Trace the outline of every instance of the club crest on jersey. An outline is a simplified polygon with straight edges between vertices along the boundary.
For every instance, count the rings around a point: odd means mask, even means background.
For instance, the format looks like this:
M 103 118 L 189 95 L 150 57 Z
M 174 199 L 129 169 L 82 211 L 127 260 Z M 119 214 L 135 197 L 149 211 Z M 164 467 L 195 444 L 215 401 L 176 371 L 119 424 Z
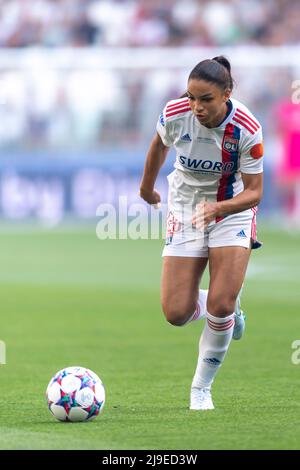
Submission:
M 232 152 L 236 152 L 238 149 L 238 139 L 236 139 L 230 136 L 226 136 L 225 134 L 223 142 L 223 148 L 227 151 L 231 153 Z

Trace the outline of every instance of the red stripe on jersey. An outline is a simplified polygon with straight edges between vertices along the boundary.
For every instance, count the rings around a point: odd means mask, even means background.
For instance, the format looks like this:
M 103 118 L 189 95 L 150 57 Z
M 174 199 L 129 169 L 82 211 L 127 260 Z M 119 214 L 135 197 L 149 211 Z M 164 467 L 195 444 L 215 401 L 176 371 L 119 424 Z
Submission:
M 248 130 L 249 130 L 251 134 L 255 134 L 255 131 L 251 128 L 243 121 L 240 121 L 242 120 L 236 118 L 236 117 L 231 118 L 236 122 L 239 123 Z
M 217 194 L 217 201 L 221 201 L 225 200 L 225 197 L 228 184 L 230 176 L 230 174 L 224 173 L 223 173 L 220 179 Z M 230 162 L 231 160 L 231 155 L 227 152 L 224 149 L 224 143 L 225 137 L 229 135 L 233 135 L 234 124 L 228 123 L 226 126 L 223 137 L 222 146 L 222 161 L 223 165 Z M 224 218 L 222 217 L 217 217 L 216 219 L 216 223 L 220 222 Z
M 257 122 L 247 114 L 243 111 L 241 109 L 237 108 L 236 112 L 240 114 L 249 120 L 253 123 L 255 127 L 259 128 L 260 126 L 258 122 Z
M 174 116 L 175 115 L 186 112 L 191 111 L 191 108 L 189 107 L 184 107 L 186 108 L 175 110 L 174 112 L 170 112 L 166 114 L 166 117 Z
M 171 106 L 166 108 L 166 112 L 172 111 L 177 109 L 183 107 L 189 106 L 189 103 L 187 102 L 182 102 L 177 104 L 173 106 Z
M 238 113 L 236 113 L 235 116 L 236 117 L 245 122 L 250 127 L 255 131 L 257 131 L 259 128 L 259 126 L 252 124 L 252 122 L 248 119 Z
M 255 133 L 259 128 L 260 127 L 255 127 L 252 123 L 243 117 L 237 114 L 235 114 L 235 118 L 237 118 L 241 121 L 245 123 L 244 124 L 251 128 Z
M 190 109 L 189 105 L 184 103 L 180 105 L 175 108 L 171 109 L 166 109 L 166 115 L 167 115 L 172 112 L 174 112 L 181 109 L 186 108 Z
M 167 111 L 177 107 L 179 106 L 186 105 L 190 102 L 189 101 L 188 99 L 182 99 L 181 101 L 173 104 L 168 105 L 166 109 Z

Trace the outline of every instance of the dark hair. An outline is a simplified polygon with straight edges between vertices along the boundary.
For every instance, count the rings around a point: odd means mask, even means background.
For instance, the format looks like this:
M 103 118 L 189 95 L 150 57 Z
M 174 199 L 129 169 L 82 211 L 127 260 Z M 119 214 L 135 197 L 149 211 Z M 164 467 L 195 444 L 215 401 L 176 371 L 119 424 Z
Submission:
M 231 67 L 230 63 L 226 57 L 222 56 L 217 56 L 212 59 L 208 59 L 204 60 L 197 64 L 191 72 L 188 80 L 194 79 L 199 80 L 203 80 L 208 82 L 213 83 L 223 90 L 229 89 L 232 90 L 233 88 L 234 81 L 231 75 Z

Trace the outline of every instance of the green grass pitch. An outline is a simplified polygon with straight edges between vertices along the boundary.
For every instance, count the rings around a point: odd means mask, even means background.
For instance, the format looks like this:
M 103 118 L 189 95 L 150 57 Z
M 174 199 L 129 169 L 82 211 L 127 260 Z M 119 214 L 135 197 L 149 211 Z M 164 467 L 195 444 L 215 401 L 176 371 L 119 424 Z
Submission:
M 247 314 L 247 331 L 242 341 L 233 343 L 214 384 L 213 396 L 216 407 L 215 411 L 193 412 L 188 410 L 190 385 L 196 361 L 199 336 L 204 324 L 199 321 L 184 328 L 176 328 L 167 324 L 160 310 L 159 293 L 162 241 L 98 241 L 94 228 L 68 230 L 2 232 L 0 256 L 1 263 L 0 280 L 1 317 L 0 336 L 7 346 L 7 364 L 0 367 L 0 449 L 299 449 L 300 381 L 300 365 L 292 365 L 292 342 L 300 337 L 299 295 L 300 263 L 299 236 L 270 230 L 260 231 L 265 246 L 252 255 L 243 296 L 243 307 Z M 102 415 L 90 423 L 59 423 L 50 415 L 45 402 L 45 389 L 52 375 L 60 368 L 79 364 L 92 369 L 101 377 L 106 387 L 107 401 Z

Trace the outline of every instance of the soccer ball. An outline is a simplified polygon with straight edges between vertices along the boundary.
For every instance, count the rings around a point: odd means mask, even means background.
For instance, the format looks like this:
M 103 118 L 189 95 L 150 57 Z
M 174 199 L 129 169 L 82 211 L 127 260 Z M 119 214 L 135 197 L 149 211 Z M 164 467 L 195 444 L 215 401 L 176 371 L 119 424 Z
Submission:
M 105 391 L 104 386 L 101 380 L 95 373 L 88 369 L 81 367 L 68 367 L 57 372 L 53 377 L 49 383 L 46 392 L 46 397 L 49 409 L 56 419 L 63 421 L 68 421 L 75 422 L 92 420 L 102 411 L 105 401 Z

